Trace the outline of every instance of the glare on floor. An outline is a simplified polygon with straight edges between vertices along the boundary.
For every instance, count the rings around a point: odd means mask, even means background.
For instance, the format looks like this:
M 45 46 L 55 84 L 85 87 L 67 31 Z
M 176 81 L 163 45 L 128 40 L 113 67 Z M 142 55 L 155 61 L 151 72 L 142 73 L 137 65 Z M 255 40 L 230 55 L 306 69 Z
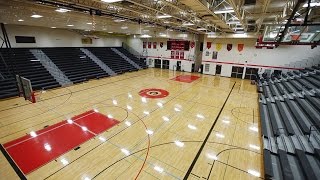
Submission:
M 163 168 L 159 167 L 160 166 L 155 166 L 154 169 L 155 170 L 159 172 L 160 173 L 162 173 L 164 171 Z

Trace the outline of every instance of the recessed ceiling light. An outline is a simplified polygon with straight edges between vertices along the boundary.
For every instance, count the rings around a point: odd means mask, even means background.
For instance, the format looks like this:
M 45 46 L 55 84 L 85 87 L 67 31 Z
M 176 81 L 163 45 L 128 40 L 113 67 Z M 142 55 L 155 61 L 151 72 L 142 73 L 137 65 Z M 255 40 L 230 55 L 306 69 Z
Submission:
M 107 32 L 111 34 L 112 33 L 114 32 Z
M 30 16 L 33 18 L 40 18 L 44 16 L 40 15 L 35 14 Z
M 20 22 L 21 22 L 25 21 L 22 19 L 17 20 Z
M 63 8 L 59 8 L 54 11 L 56 11 L 62 13 L 68 12 L 71 11 L 71 10 Z
M 85 24 L 92 25 L 92 24 L 93 23 L 89 22 Z
M 121 29 L 128 29 L 128 27 L 126 26 L 122 26 Z
M 57 27 L 50 27 L 54 29 Z
M 66 25 L 69 27 L 73 27 L 75 25 L 70 24 Z

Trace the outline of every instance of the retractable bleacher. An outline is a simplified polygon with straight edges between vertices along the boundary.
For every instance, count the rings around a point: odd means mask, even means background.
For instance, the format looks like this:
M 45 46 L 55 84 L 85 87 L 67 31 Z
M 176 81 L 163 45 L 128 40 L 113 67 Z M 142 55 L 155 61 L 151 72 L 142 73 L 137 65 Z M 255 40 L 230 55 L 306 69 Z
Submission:
M 105 72 L 96 64 L 80 50 L 80 48 L 67 47 L 67 48 L 63 47 L 65 48 L 42 48 L 42 50 L 53 62 L 73 83 L 77 83 L 85 81 L 90 79 L 97 78 L 106 77 L 109 75 Z
M 262 79 L 258 84 L 258 90 L 263 92 L 259 96 L 259 109 L 260 109 L 263 144 L 264 164 L 264 179 L 320 179 L 320 157 L 319 153 L 320 145 L 320 107 L 319 86 L 320 74 L 318 66 L 310 68 L 300 71 L 288 72 L 277 78 L 269 79 Z
M 144 60 L 138 58 L 132 54 L 127 50 L 121 47 L 120 47 L 116 49 L 118 49 L 118 50 L 133 61 L 141 67 L 141 68 L 146 69 L 147 67 L 146 62 L 145 64 Z
M 126 72 L 137 71 L 138 69 L 133 66 L 128 62 L 120 56 L 111 50 L 111 48 L 101 47 L 91 47 L 89 48 L 85 48 L 87 49 L 97 57 L 117 74 L 121 74 Z
M 18 74 L 31 80 L 33 89 L 35 90 L 55 88 L 60 86 L 59 84 L 42 65 L 33 55 L 28 48 L 12 48 L 11 50 L 7 49 L 0 49 L 3 58 L 10 69 L 10 73 L 9 78 L 2 82 L 1 81 L 2 86 L 0 98 L 4 98 L 13 96 L 18 95 L 15 80 L 15 74 Z M 4 68 L 2 64 L 2 70 Z M 3 92 L 9 92 L 7 93 L 1 93 Z

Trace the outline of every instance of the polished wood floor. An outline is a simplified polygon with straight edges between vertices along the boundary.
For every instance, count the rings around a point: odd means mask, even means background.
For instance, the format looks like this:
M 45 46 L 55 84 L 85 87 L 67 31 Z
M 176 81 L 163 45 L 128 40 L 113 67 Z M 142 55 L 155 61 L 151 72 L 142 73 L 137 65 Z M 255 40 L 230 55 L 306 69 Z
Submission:
M 191 83 L 185 83 L 174 81 L 169 79 L 181 74 L 190 75 L 190 73 L 156 69 L 149 69 L 98 80 L 94 80 L 81 84 L 45 91 L 37 96 L 38 102 L 34 104 L 25 101 L 21 98 L 16 98 L 0 101 L 0 143 L 4 143 L 22 136 L 31 131 L 35 131 L 52 124 L 94 108 L 107 115 L 111 115 L 121 123 L 100 135 L 108 140 L 103 142 L 97 138 L 88 141 L 81 145 L 78 151 L 73 150 L 27 175 L 28 179 L 131 179 L 181 179 L 185 178 L 190 179 L 259 179 L 263 173 L 259 117 L 256 87 L 250 84 L 250 80 L 245 80 L 198 74 L 201 78 Z M 137 92 L 146 88 L 160 88 L 169 91 L 169 96 L 161 99 L 148 99 L 144 103 Z M 1 153 L 0 158 L 0 179 L 17 179 L 19 178 Z M 69 163 L 64 165 L 60 162 L 63 157 Z M 146 134 L 146 130 L 153 131 L 151 135 Z

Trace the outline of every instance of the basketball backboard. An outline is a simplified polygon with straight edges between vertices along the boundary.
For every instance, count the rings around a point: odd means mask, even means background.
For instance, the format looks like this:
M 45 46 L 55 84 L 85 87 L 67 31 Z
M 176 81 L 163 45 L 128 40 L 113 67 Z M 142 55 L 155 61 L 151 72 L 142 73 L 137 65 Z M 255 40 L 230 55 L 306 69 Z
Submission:
M 34 103 L 35 102 L 32 86 L 31 81 L 28 79 L 18 75 L 16 75 L 16 80 L 19 92 L 19 96 L 22 97 L 22 96 L 26 99 L 24 100 L 28 100 Z
M 288 44 L 293 43 L 296 45 L 311 45 L 320 40 L 320 26 L 314 26 L 316 25 L 310 26 L 306 26 L 300 25 L 302 26 L 296 26 L 296 25 L 288 28 L 288 30 L 281 42 L 280 44 Z M 262 40 L 262 43 L 273 43 L 277 42 L 280 36 L 280 33 L 284 30 L 285 26 L 283 25 L 267 25 L 265 28 Z

